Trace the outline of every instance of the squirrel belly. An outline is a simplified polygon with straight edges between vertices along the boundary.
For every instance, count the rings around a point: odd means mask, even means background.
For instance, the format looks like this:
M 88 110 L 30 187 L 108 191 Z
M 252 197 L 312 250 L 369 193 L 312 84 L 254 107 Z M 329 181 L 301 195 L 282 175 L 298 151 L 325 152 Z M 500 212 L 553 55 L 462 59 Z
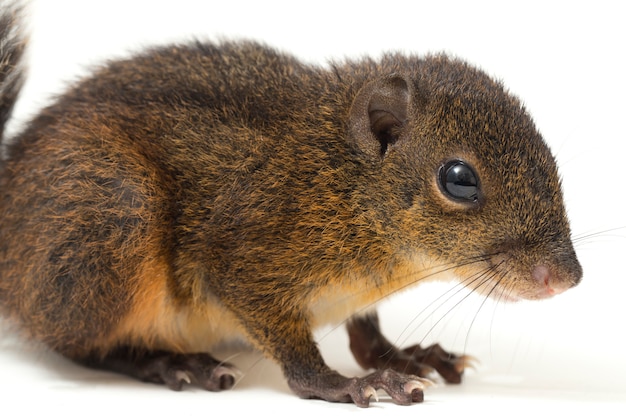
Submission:
M 103 355 L 121 345 L 139 346 L 149 350 L 164 350 L 181 353 L 207 352 L 221 346 L 246 340 L 236 317 L 213 296 L 205 293 L 201 302 L 187 305 L 175 302 L 168 289 L 167 264 L 157 259 L 150 259 L 140 269 L 141 275 L 135 278 L 137 285 L 135 289 L 131 308 L 115 329 L 98 345 Z

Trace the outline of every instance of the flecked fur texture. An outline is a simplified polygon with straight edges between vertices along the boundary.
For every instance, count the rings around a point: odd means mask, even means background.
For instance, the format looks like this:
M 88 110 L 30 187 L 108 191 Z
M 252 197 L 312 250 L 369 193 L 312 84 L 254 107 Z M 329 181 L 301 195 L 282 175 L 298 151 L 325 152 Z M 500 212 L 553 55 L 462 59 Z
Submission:
M 194 378 L 212 391 L 232 387 L 230 368 L 206 355 L 184 356 L 209 351 L 216 343 L 243 337 L 281 365 L 292 389 L 302 396 L 354 402 L 365 407 L 376 388 L 386 390 L 398 404 L 421 401 L 423 380 L 400 372 L 425 373 L 425 367 L 381 370 L 365 378 L 348 379 L 327 368 L 312 338 L 313 327 L 352 318 L 351 336 L 366 335 L 383 342 L 372 307 L 377 301 L 418 282 L 454 274 L 469 287 L 501 299 L 544 298 L 577 284 L 582 274 L 572 245 L 555 160 L 520 102 L 480 70 L 445 55 L 418 56 L 389 53 L 378 60 L 365 59 L 312 66 L 257 42 L 238 42 L 177 44 L 150 49 L 128 59 L 110 62 L 76 84 L 33 119 L 9 145 L 0 176 L 0 309 L 31 337 L 70 358 L 93 366 L 113 369 L 175 388 Z M 0 19 L 0 123 L 7 121 L 22 78 L 19 63 L 24 43 L 16 31 L 15 15 L 5 10 Z M 462 201 L 447 194 L 439 171 L 451 159 L 471 165 L 478 179 L 477 201 Z M 447 355 L 451 383 L 459 381 L 467 359 Z M 204 362 L 211 372 L 202 374 L 194 364 Z

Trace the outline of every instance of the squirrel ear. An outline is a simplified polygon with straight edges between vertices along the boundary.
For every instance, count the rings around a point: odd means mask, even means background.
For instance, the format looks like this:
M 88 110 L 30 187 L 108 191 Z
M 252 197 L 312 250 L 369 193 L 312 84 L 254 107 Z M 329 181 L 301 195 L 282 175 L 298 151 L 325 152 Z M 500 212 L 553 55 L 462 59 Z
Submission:
M 409 95 L 408 86 L 404 78 L 396 75 L 373 81 L 365 85 L 357 94 L 353 102 L 350 112 L 350 116 L 352 139 L 357 146 L 371 156 L 384 157 L 390 145 L 397 141 L 407 120 L 407 110 L 409 102 Z

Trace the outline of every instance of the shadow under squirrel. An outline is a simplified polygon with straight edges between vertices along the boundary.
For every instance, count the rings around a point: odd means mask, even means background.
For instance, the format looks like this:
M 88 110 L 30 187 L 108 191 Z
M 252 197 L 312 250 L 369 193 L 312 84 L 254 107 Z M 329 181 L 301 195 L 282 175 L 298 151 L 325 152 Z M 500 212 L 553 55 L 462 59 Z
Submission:
M 280 364 L 291 389 L 302 397 L 367 404 L 381 388 L 399 405 L 423 401 L 424 377 L 434 369 L 448 382 L 459 383 L 469 358 L 448 353 L 438 346 L 397 349 L 381 335 L 374 303 L 418 282 L 454 276 L 471 289 L 501 300 L 544 299 L 576 285 L 583 275 L 571 242 L 555 161 L 523 106 L 497 82 L 465 63 L 439 54 L 422 57 L 389 53 L 378 60 L 364 59 L 313 67 L 259 43 L 239 42 L 177 44 L 150 49 L 129 59 L 110 62 L 70 88 L 7 143 L 0 173 L 0 311 L 23 330 L 25 335 L 78 362 L 94 367 L 114 370 L 178 390 L 187 382 L 215 391 L 233 387 L 235 375 L 233 367 L 210 356 L 211 347 L 232 339 L 244 339 Z M 0 13 L 0 131 L 9 117 L 24 77 L 21 61 L 26 42 L 20 31 L 18 13 L 5 7 Z M 347 378 L 327 367 L 312 337 L 313 327 L 347 319 L 351 348 L 360 365 L 376 370 L 363 378 Z

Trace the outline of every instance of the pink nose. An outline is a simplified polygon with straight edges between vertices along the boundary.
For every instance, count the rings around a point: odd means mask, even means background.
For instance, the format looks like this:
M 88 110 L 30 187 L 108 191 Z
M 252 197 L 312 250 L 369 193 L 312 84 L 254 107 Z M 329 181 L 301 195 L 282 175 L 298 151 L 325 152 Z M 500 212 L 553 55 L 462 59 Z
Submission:
M 532 276 L 541 286 L 537 293 L 540 298 L 547 298 L 562 293 L 572 286 L 571 283 L 561 279 L 557 276 L 553 275 L 552 271 L 547 267 L 543 265 L 536 265 L 532 272 Z

